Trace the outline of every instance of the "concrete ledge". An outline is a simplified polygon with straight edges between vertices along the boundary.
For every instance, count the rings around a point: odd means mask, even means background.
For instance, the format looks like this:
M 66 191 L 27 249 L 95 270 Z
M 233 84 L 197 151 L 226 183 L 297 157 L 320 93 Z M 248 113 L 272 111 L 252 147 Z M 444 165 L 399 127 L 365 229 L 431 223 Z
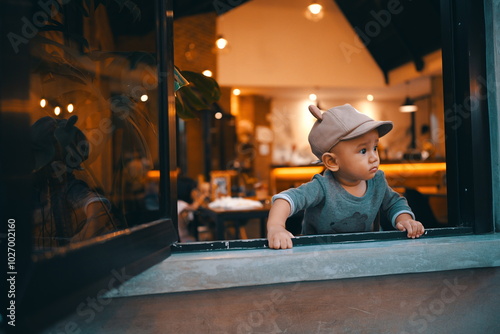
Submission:
M 476 235 L 368 242 L 363 242 L 295 247 L 289 250 L 274 250 L 268 249 L 181 253 L 175 253 L 165 260 L 126 282 L 119 288 L 109 292 L 106 297 L 119 297 L 237 287 L 301 281 L 311 281 L 397 274 L 430 272 L 470 268 L 493 267 L 500 267 L 500 235 L 496 234 Z

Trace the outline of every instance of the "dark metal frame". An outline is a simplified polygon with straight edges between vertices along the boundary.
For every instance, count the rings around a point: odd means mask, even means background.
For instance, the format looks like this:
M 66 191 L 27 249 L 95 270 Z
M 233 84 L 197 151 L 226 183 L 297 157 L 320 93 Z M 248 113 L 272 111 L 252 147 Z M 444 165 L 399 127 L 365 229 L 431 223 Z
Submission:
M 445 123 L 447 162 L 447 175 L 449 219 L 458 222 L 460 226 L 472 226 L 475 233 L 493 232 L 492 182 L 490 134 L 489 127 L 486 74 L 486 58 L 484 12 L 484 4 L 482 0 L 441 0 L 443 54 L 443 64 Z
M 37 255 L 33 253 L 32 243 L 30 199 L 30 180 L 29 141 L 29 118 L 25 113 L 11 112 L 2 107 L 0 115 L 0 126 L 4 129 L 11 129 L 12 138 L 4 138 L 8 134 L 3 130 L 0 151 L 2 155 L 0 189 L 2 232 L 6 227 L 8 218 L 16 218 L 16 296 L 15 327 L 8 325 L 6 298 L 1 298 L 2 330 L 19 333 L 36 333 L 74 311 L 89 298 L 99 298 L 105 290 L 118 287 L 121 283 L 169 256 L 171 245 L 177 241 L 176 214 L 176 181 L 171 172 L 176 167 L 175 146 L 175 103 L 173 91 L 173 23 L 172 0 L 156 1 L 157 9 L 159 92 L 159 113 L 160 167 L 162 171 L 160 178 L 161 218 L 155 221 L 81 243 L 75 246 Z M 29 100 L 29 75 L 19 76 L 18 69 L 29 69 L 29 52 L 26 46 L 15 56 L 10 47 L 0 49 L 0 68 L 3 80 L 0 84 L 0 95 L 11 98 L 10 92 L 15 91 L 19 100 Z M 32 17 L 32 2 L 1 1 L 11 24 L 7 25 L 5 16 L 1 17 L 2 45 L 6 44 L 6 32 L 13 30 L 15 24 L 23 24 L 21 17 Z M 2 282 L 6 273 L 5 265 L 2 275 Z M 6 260 L 7 248 L 3 245 L 4 253 Z M 20 125 L 12 129 L 11 124 Z
M 369 242 L 392 240 L 403 240 L 407 239 L 406 232 L 396 231 L 382 231 L 378 232 L 349 233 L 339 234 L 332 234 L 314 235 L 298 236 L 292 239 L 294 246 L 320 245 L 336 243 Z M 260 238 L 258 239 L 232 240 L 224 240 L 205 242 L 177 243 L 172 246 L 172 252 L 212 251 L 223 250 L 268 249 L 268 244 L 267 239 Z M 472 234 L 473 232 L 471 227 L 453 227 L 451 228 L 438 228 L 428 229 L 425 234 L 424 238 L 432 237 L 453 236 L 459 235 Z

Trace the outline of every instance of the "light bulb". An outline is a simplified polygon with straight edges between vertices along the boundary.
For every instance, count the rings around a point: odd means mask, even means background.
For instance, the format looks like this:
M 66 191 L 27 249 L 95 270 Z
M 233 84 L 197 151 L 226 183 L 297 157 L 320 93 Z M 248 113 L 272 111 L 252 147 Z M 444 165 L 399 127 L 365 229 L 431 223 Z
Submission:
M 322 10 L 322 5 L 321 5 L 317 3 L 313 3 L 308 6 L 308 10 L 309 10 L 311 14 L 316 15 L 318 15 Z
M 224 38 L 222 36 L 218 36 L 220 37 L 216 40 L 216 45 L 218 49 L 223 50 L 228 45 L 228 41 Z

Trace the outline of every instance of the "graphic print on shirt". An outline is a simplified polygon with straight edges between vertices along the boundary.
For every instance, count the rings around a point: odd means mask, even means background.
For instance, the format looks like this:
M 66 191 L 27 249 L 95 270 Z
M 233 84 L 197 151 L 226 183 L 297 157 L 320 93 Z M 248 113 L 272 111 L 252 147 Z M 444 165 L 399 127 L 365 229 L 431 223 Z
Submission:
M 352 216 L 345 218 L 338 222 L 331 222 L 330 225 L 334 233 L 356 232 L 365 230 L 366 222 L 369 217 L 365 214 L 360 214 L 359 212 L 355 212 Z

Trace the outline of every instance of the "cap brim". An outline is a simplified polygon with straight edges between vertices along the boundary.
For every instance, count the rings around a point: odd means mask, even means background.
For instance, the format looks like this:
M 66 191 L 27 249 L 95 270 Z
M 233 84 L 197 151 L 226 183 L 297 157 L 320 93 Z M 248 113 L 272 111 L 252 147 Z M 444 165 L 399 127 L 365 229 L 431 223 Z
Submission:
M 385 135 L 392 130 L 393 126 L 392 121 L 371 121 L 362 124 L 355 129 L 350 133 L 342 138 L 341 141 L 346 140 L 352 139 L 360 136 L 375 129 L 378 129 L 379 137 L 381 137 Z

